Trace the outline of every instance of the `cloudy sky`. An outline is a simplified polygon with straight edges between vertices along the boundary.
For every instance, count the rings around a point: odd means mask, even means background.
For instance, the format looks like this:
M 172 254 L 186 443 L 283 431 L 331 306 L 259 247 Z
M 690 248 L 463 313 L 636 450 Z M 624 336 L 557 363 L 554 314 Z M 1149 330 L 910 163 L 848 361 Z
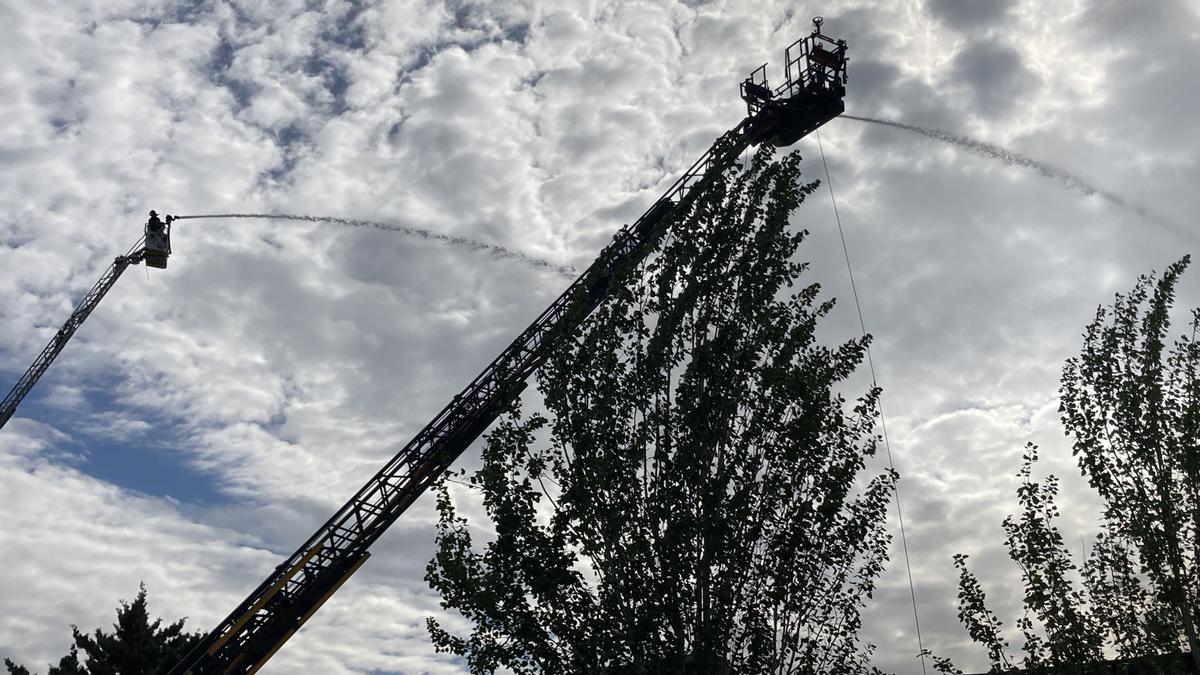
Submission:
M 1042 469 L 1067 477 L 1063 525 L 1068 541 L 1092 536 L 1094 504 L 1078 487 L 1056 416 L 1057 374 L 1095 308 L 1143 274 L 1200 249 L 1200 125 L 1200 11 L 1193 0 L 859 0 L 846 2 L 342 1 L 0 0 L 0 388 L 8 389 L 114 257 L 136 240 L 148 209 L 177 214 L 279 211 L 403 223 L 506 247 L 582 269 L 621 224 L 634 218 L 717 136 L 745 114 L 736 83 L 765 60 L 778 80 L 784 46 L 808 32 L 814 13 L 851 46 L 848 112 L 963 132 L 1055 164 L 1160 215 L 1156 221 L 1040 175 L 896 129 L 837 119 L 822 134 L 874 352 L 898 468 L 925 645 L 971 668 L 984 663 L 955 621 L 953 552 L 970 552 L 987 591 L 1011 626 L 1016 604 L 1016 573 L 1003 554 L 1000 520 L 1011 510 L 1021 447 L 1029 439 L 1044 446 Z M 179 223 L 169 270 L 130 268 L 0 435 L 0 653 L 39 668 L 67 650 L 70 625 L 108 625 L 116 603 L 147 583 L 153 612 L 208 630 L 558 294 L 568 280 L 551 271 L 394 233 L 306 223 L 199 220 Z M 262 672 L 463 673 L 463 667 L 428 646 L 423 619 L 442 610 L 421 579 L 434 539 L 432 501 L 425 498 L 378 543 L 372 560 Z M 824 331 L 830 342 L 859 330 L 827 189 L 798 211 L 813 279 L 842 301 Z M 899 550 L 865 621 L 881 668 L 919 672 L 908 587 Z M 812 177 L 822 176 L 818 147 L 813 137 L 796 144 Z M 1200 305 L 1200 271 L 1184 277 L 1180 306 Z

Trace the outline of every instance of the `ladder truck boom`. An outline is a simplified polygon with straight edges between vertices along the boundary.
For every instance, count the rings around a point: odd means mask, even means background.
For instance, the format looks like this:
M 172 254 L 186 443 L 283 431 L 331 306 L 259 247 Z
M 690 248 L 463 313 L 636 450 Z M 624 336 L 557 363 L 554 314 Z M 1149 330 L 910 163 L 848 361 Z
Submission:
M 777 89 L 768 88 L 762 67 L 742 85 L 749 115 L 708 150 L 636 222 L 621 229 L 593 263 L 556 300 L 323 525 L 265 579 L 172 670 L 169 675 L 234 674 L 255 673 L 275 654 L 369 557 L 369 547 L 525 389 L 527 380 L 546 359 L 547 343 L 576 329 L 606 298 L 613 287 L 655 248 L 655 244 L 665 235 L 674 214 L 683 213 L 711 182 L 751 145 L 766 142 L 781 146 L 790 144 L 843 112 L 846 43 L 821 36 L 819 21 L 815 32 L 788 47 L 787 82 Z M 823 42 L 833 46 L 817 59 L 809 57 Z
M 0 430 L 4 427 L 14 414 L 18 406 L 64 348 L 71 338 L 117 281 L 128 266 L 145 262 L 149 266 L 165 268 L 167 257 L 170 253 L 169 226 L 172 219 L 169 215 L 165 224 L 157 220 L 157 215 L 152 211 L 151 221 L 147 225 L 147 231 L 125 254 L 117 257 L 91 289 L 77 305 L 62 327 L 55 334 L 0 404 Z

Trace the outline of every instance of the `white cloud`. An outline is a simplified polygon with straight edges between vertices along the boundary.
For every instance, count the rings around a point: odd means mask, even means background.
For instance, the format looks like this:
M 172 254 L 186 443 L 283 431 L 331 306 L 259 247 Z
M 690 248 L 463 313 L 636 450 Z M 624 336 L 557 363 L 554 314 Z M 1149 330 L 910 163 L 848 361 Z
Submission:
M 0 7 L 0 163 L 0 369 L 14 380 L 102 271 L 136 236 L 145 213 L 279 210 L 412 223 L 578 265 L 587 263 L 620 223 L 632 219 L 744 111 L 735 85 L 765 59 L 777 81 L 785 45 L 809 30 L 808 18 L 779 3 L 568 3 L 382 2 L 361 9 L 331 0 L 321 3 L 45 3 Z M 257 222 L 183 221 L 168 271 L 131 268 L 46 376 L 21 416 L 0 434 L 0 502 L 15 505 L 0 547 L 15 595 L 1 592 L 0 652 L 38 664 L 63 652 L 67 624 L 107 625 L 116 602 L 147 580 L 155 610 L 207 628 L 405 441 L 562 289 L 553 275 L 388 233 Z M 1039 178 L 899 131 L 842 121 L 822 130 L 876 358 L 900 469 L 926 645 L 976 668 L 982 662 L 954 618 L 952 552 L 970 552 L 987 589 L 1012 616 L 1014 576 L 1002 553 L 998 522 L 1011 510 L 1019 450 L 1027 439 L 1044 443 L 1045 469 L 1074 476 L 1053 412 L 1057 372 L 1094 308 L 1146 270 L 1163 268 L 1195 243 Z M 825 5 L 826 31 L 849 39 L 851 111 L 973 133 L 1059 165 L 1147 203 L 1194 232 L 1200 143 L 1194 123 L 1197 17 L 1188 7 L 1129 15 L 1116 3 L 1083 3 L 1077 13 L 1028 1 L 1002 12 L 1003 24 L 938 18 L 914 2 Z M 423 503 L 382 541 L 372 561 L 280 656 L 275 671 L 318 666 L 322 672 L 462 672 L 427 646 L 420 621 L 437 606 L 420 577 L 432 546 L 432 512 Z M 206 472 L 232 502 L 208 509 L 134 494 L 86 476 L 87 462 L 62 450 L 93 440 L 164 438 L 159 451 Z M 831 341 L 855 334 L 857 323 L 826 192 L 817 193 L 798 213 L 814 275 L 841 304 L 824 330 Z M 915 651 L 907 586 L 898 549 L 868 625 L 881 666 L 911 673 Z M 1041 84 L 1007 89 L 1011 106 L 987 98 L 988 69 L 955 70 L 981 41 L 1001 48 Z M 1067 536 L 1087 527 L 1094 504 L 1074 496 L 1064 507 Z M 799 143 L 810 177 L 822 177 L 814 140 Z M 1180 304 L 1199 304 L 1194 275 L 1185 278 Z
M 56 456 L 54 445 L 26 434 L 24 425 L 8 426 L 0 443 L 0 496 L 6 508 L 5 526 L 0 532 L 0 563 L 5 569 L 2 593 L 8 609 L 0 623 L 6 655 L 35 667 L 66 652 L 72 622 L 84 628 L 111 625 L 118 598 L 131 599 L 143 580 L 151 590 L 153 609 L 173 619 L 186 614 L 201 623 L 219 618 L 216 607 L 237 602 L 235 585 L 250 586 L 257 575 L 275 565 L 273 553 L 246 545 L 246 538 L 236 532 L 202 525 L 180 515 L 168 501 L 141 497 L 94 479 L 48 458 Z

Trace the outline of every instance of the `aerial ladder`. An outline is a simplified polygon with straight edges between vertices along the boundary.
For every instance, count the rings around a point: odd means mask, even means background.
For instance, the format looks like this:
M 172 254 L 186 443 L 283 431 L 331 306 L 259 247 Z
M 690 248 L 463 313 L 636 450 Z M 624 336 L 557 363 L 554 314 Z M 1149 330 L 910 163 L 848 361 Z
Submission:
M 148 267 L 165 269 L 170 252 L 170 232 L 173 216 L 166 216 L 165 222 L 161 221 L 155 211 L 151 211 L 143 236 L 123 255 L 117 257 L 91 289 L 76 306 L 64 324 L 55 334 L 0 404 L 0 430 L 4 427 L 14 414 L 18 406 L 54 361 L 72 337 L 129 266 L 145 262 Z
M 843 112 L 846 77 L 846 43 L 823 36 L 819 17 L 812 34 L 787 47 L 784 84 L 772 89 L 767 82 L 765 66 L 756 70 L 740 87 L 748 109 L 747 117 L 712 146 L 635 222 L 622 228 L 588 269 L 451 401 L 295 552 L 281 563 L 171 671 L 171 675 L 256 673 L 369 558 L 369 548 L 405 510 L 419 498 L 467 447 L 521 394 L 529 378 L 546 359 L 548 343 L 575 330 L 638 263 L 646 258 L 669 229 L 674 214 L 681 213 L 750 146 L 765 143 L 786 147 Z

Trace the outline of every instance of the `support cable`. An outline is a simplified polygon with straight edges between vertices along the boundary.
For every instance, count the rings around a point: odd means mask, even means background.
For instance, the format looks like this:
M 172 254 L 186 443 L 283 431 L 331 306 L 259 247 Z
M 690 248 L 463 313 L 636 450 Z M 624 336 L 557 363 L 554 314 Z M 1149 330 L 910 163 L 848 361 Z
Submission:
M 828 188 L 848 272 L 856 310 L 862 335 L 866 337 L 867 333 L 861 305 L 857 291 L 850 258 L 825 155 L 819 129 L 815 133 L 820 151 Z M 919 620 L 918 605 L 913 577 L 899 490 L 898 481 L 894 486 L 894 496 L 900 529 L 908 581 L 913 609 L 914 623 L 918 642 L 919 654 L 923 674 L 927 674 L 924 655 L 924 649 Z M 895 474 L 895 467 L 886 425 L 881 395 L 879 405 L 881 427 L 889 468 Z M 865 349 L 873 387 L 879 387 L 869 344 Z

